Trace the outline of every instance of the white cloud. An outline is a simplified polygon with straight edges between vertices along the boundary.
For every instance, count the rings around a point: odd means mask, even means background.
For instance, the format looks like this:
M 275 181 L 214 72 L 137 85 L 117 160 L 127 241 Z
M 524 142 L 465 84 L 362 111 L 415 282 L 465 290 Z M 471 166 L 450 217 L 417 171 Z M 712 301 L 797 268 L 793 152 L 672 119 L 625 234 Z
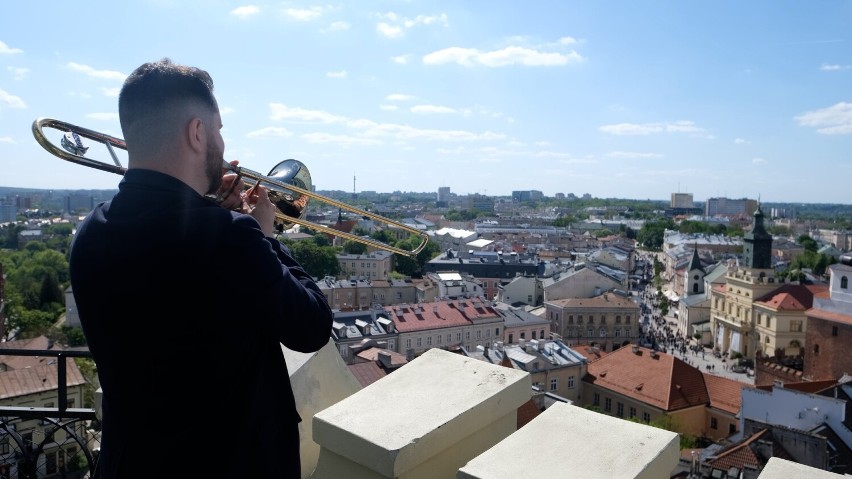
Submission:
M 220 110 L 220 116 L 224 117 L 231 114 L 235 112 L 235 109 L 231 107 L 221 107 Z
M 85 115 L 85 117 L 90 119 L 102 121 L 118 121 L 119 117 L 117 113 L 99 112 L 94 113 L 90 113 Z
M 331 23 L 327 29 L 327 31 L 342 31 L 347 30 L 351 28 L 351 26 L 348 22 L 342 21 L 336 21 Z
M 28 68 L 20 67 L 12 67 L 10 66 L 6 68 L 12 75 L 15 80 L 21 80 L 25 79 L 30 70 Z
M 268 127 L 262 129 L 253 131 L 246 134 L 246 136 L 250 138 L 269 137 L 289 137 L 293 134 L 285 128 L 281 127 Z
M 116 71 L 106 70 L 97 70 L 89 66 L 71 62 L 70 62 L 65 66 L 71 70 L 83 73 L 90 77 L 101 79 L 124 81 L 127 75 Z
M 379 22 L 376 26 L 376 31 L 381 34 L 388 38 L 399 38 L 405 35 L 401 26 L 393 26 L 387 23 L 383 22 Z
M 569 45 L 578 43 L 578 42 L 575 38 L 568 36 L 564 37 L 561 37 L 558 41 L 559 44 L 564 45 Z
M 697 134 L 706 132 L 703 128 L 695 126 L 693 122 L 689 121 L 675 121 L 677 122 L 637 124 L 625 123 L 600 126 L 599 130 L 605 133 L 616 135 L 646 135 L 665 132 L 670 133 L 688 133 Z
M 229 13 L 242 19 L 246 19 L 259 13 L 260 9 L 254 5 L 246 5 L 235 8 Z
M 23 53 L 23 50 L 16 48 L 11 48 L 7 46 L 4 42 L 0 41 L 0 54 L 14 54 Z
M 14 144 L 16 143 L 14 139 L 12 137 L 4 136 L 5 137 L 0 137 L 0 143 L 5 143 Z
M 424 114 L 439 113 L 443 114 L 452 113 L 458 113 L 458 110 L 448 107 L 441 106 L 435 105 L 417 105 L 410 108 L 411 113 L 420 113 Z
M 753 159 L 752 160 L 752 164 L 755 165 L 764 165 L 768 163 L 767 160 L 766 160 L 762 158 L 755 158 Z
M 398 64 L 404 65 L 408 63 L 410 56 L 411 55 L 403 54 L 405 55 L 394 56 L 396 57 L 391 57 L 391 61 Z
M 415 99 L 416 97 L 410 95 L 402 94 L 390 94 L 385 97 L 386 100 L 391 101 L 407 101 Z
M 112 88 L 102 87 L 101 90 L 104 95 L 108 97 L 118 97 L 121 89 L 121 87 L 114 87 Z
M 328 72 L 327 71 L 326 76 L 330 78 L 345 78 L 349 75 L 348 74 L 344 69 L 343 71 L 335 72 Z
M 584 61 L 584 57 L 573 51 L 567 54 L 552 52 L 544 52 L 524 47 L 511 46 L 502 49 L 488 52 L 483 52 L 477 49 L 471 48 L 451 47 L 433 52 L 423 57 L 423 63 L 429 65 L 437 65 L 449 63 L 455 63 L 466 66 L 480 65 L 490 67 L 500 67 L 512 65 L 533 66 L 562 66 L 572 63 L 578 63 Z
M 840 134 L 852 134 L 852 103 L 841 102 L 832 106 L 818 110 L 807 112 L 795 118 L 801 126 L 808 126 L 817 128 L 817 132 L 821 134 L 831 135 Z
M 379 16 L 383 20 L 376 24 L 376 31 L 388 38 L 399 38 L 405 36 L 405 31 L 416 26 L 422 25 L 426 26 L 434 24 L 441 24 L 446 27 L 448 24 L 448 18 L 446 14 L 434 15 L 419 15 L 413 18 L 402 17 L 392 12 Z
M 396 105 L 380 105 L 379 108 L 384 111 L 396 111 L 398 108 L 398 106 Z
M 27 107 L 26 103 L 20 98 L 5 91 L 0 89 L 0 108 L 6 107 L 7 108 L 23 109 Z
M 737 138 L 735 140 L 734 138 L 734 143 L 737 144 L 744 144 L 748 142 L 745 139 Z
M 852 66 L 848 65 L 832 64 L 823 64 L 819 67 L 821 71 L 832 71 L 847 70 L 851 68 L 852 68 Z
M 378 145 L 383 143 L 380 140 L 346 135 L 335 135 L 327 133 L 322 133 L 318 132 L 301 135 L 302 138 L 312 143 L 331 143 L 346 146 L 357 145 L 361 146 Z
M 663 155 L 656 153 L 628 152 L 630 151 L 614 151 L 605 155 L 611 158 L 662 158 Z
M 323 124 L 346 122 L 348 118 L 335 115 L 324 111 L 314 110 L 308 110 L 300 108 L 292 108 L 279 103 L 273 103 L 269 105 L 271 110 L 270 119 L 277 121 L 290 121 L 310 123 L 325 123 Z
M 294 8 L 288 8 L 284 10 L 284 14 L 290 18 L 299 21 L 311 21 L 320 17 L 324 14 L 326 9 L 318 6 L 300 9 Z

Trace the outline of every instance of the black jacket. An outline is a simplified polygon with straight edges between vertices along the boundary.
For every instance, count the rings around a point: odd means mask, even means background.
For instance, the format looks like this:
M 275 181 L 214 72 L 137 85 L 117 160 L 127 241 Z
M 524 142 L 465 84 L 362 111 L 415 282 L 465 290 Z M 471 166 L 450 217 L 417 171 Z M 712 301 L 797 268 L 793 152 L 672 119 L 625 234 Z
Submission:
M 70 265 L 72 288 L 85 335 L 96 364 L 103 393 L 101 449 L 98 466 L 99 477 L 298 477 L 298 416 L 281 345 L 300 352 L 316 352 L 329 341 L 333 315 L 322 292 L 281 243 L 264 235 L 253 217 L 225 210 L 173 177 L 147 170 L 130 169 L 119 184 L 119 193 L 110 201 L 98 205 L 80 225 L 71 246 Z

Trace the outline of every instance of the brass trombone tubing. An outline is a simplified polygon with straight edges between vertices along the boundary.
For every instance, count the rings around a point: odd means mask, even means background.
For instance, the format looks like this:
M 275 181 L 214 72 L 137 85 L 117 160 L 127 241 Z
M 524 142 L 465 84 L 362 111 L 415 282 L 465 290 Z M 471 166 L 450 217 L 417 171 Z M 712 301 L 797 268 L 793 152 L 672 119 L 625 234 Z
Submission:
M 120 163 L 112 147 L 127 150 L 125 140 L 51 118 L 38 118 L 33 122 L 32 129 L 36 141 L 49 152 L 62 159 L 101 170 L 122 175 L 128 170 Z M 337 230 L 328 226 L 315 223 L 278 212 L 275 215 L 278 220 L 284 223 L 298 224 L 326 234 L 339 237 L 405 256 L 414 257 L 424 249 L 429 239 L 425 232 L 396 221 L 374 214 L 296 186 L 270 178 L 257 172 L 241 166 L 235 167 L 223 159 L 223 169 L 239 174 L 250 185 L 267 183 L 348 211 L 398 228 L 420 237 L 422 242 L 412 250 L 401 249 L 372 239 Z M 66 151 L 58 147 L 47 139 L 42 130 L 46 127 L 66 132 L 74 132 L 83 137 L 105 144 L 115 164 L 111 165 L 105 162 L 89 158 Z

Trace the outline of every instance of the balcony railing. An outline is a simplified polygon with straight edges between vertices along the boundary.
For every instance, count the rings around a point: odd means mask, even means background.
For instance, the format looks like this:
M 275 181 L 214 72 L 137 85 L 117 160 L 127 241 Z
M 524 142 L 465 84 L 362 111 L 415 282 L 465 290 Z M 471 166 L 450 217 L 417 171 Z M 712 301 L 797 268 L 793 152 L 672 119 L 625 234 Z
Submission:
M 91 477 L 100 445 L 98 432 L 92 428 L 99 426 L 95 408 L 68 408 L 67 363 L 65 358 L 92 358 L 90 351 L 4 349 L 0 347 L 0 356 L 23 356 L 54 357 L 57 370 L 57 407 L 28 407 L 0 405 L 0 478 L 11 478 L 34 479 L 50 477 Z

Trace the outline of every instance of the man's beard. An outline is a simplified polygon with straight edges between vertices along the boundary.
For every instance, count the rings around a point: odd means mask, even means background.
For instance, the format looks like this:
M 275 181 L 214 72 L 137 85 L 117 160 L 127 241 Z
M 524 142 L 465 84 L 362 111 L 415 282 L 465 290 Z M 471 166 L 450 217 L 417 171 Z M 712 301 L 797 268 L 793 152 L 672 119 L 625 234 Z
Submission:
M 211 139 L 209 139 L 207 147 L 206 170 L 209 186 L 207 194 L 216 194 L 222 185 L 222 179 L 223 155 L 223 151 L 217 149 L 215 142 Z

